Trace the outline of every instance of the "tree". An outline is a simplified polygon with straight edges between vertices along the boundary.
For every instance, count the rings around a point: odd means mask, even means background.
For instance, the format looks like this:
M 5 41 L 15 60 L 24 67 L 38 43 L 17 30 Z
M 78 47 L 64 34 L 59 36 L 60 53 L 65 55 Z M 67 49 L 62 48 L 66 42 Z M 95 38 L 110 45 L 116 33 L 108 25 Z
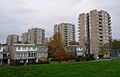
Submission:
M 120 52 L 120 41 L 116 39 L 115 38 L 112 42 L 111 49 L 111 56 L 113 57 L 117 57 L 117 56 Z
M 63 44 L 61 34 L 58 32 L 57 31 L 54 35 L 53 40 L 51 38 L 50 43 L 50 47 L 52 50 L 52 52 L 57 51 L 55 50 L 63 51 Z
M 53 58 L 54 56 L 54 58 L 59 60 L 59 64 L 61 60 L 65 60 L 68 59 L 73 56 L 74 55 L 72 55 L 68 53 L 64 50 L 63 45 L 61 34 L 58 32 L 57 31 L 54 35 L 53 39 L 50 39 L 50 53 Z
M 108 43 L 107 43 L 103 45 L 100 47 L 99 56 L 101 58 L 103 58 L 103 56 L 108 58 L 110 56 L 109 52 L 110 48 L 111 44 L 110 46 L 111 43 L 112 42 Z M 109 55 L 109 56 L 108 57 L 108 55 Z
M 58 59 L 63 59 L 64 55 L 65 57 L 65 52 L 63 46 L 62 38 L 59 32 L 56 32 L 54 35 L 53 39 L 50 39 L 50 52 L 51 56 L 53 56 Z
M 100 58 L 104 58 L 102 57 L 107 53 L 107 49 L 104 47 L 100 47 L 99 56 Z
M 71 53 L 63 51 L 55 51 L 53 54 L 53 56 L 59 60 L 59 64 L 61 60 L 66 60 L 67 61 L 76 57 Z
M 112 49 L 115 50 L 119 50 L 120 48 L 120 41 L 119 41 L 115 39 L 112 41 Z
M 67 55 L 66 57 L 66 52 L 57 50 L 53 53 L 53 55 L 55 58 L 63 60 L 66 59 Z

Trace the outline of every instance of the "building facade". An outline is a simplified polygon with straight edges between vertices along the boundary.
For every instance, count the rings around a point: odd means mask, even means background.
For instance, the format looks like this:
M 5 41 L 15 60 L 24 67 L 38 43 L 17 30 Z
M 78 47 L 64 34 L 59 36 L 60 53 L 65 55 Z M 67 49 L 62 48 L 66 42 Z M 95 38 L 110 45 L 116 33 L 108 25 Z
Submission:
M 0 65 L 2 65 L 3 55 L 3 47 L 4 46 L 0 45 Z
M 40 62 L 38 61 L 42 58 L 48 58 L 48 48 L 45 46 L 37 46 L 34 44 L 15 44 L 11 46 L 10 49 L 10 58 L 12 63 L 18 62 L 25 63 L 29 63 Z
M 23 32 L 21 37 L 22 41 L 21 39 L 22 43 L 28 43 L 28 33 L 26 31 L 24 34 Z
M 50 37 L 45 37 L 44 42 L 45 45 L 49 45 L 50 43 Z
M 54 25 L 54 33 L 57 32 L 59 32 L 61 34 L 64 45 L 64 46 L 68 46 L 70 42 L 76 41 L 75 40 L 75 25 L 74 25 L 70 23 L 61 23 L 57 25 Z
M 95 10 L 90 11 L 89 13 L 85 13 L 79 14 L 78 22 L 79 24 L 78 23 L 79 28 L 78 26 L 79 30 L 79 37 L 80 47 L 81 47 L 85 50 L 83 51 L 87 50 L 90 51 L 91 54 L 98 54 L 96 55 L 100 54 L 97 52 L 101 49 L 99 48 L 107 44 L 109 44 L 112 38 L 111 33 L 111 18 L 108 12 L 107 11 L 99 10 L 101 11 Z
M 24 33 L 22 33 L 22 43 L 26 43 L 35 44 L 44 44 L 45 32 L 45 30 L 41 28 L 31 28 L 33 29 L 29 29 L 28 32 Z
M 19 42 L 19 35 L 12 34 L 14 35 L 8 35 L 8 38 L 7 36 L 6 41 L 7 45 L 11 45 L 15 43 Z

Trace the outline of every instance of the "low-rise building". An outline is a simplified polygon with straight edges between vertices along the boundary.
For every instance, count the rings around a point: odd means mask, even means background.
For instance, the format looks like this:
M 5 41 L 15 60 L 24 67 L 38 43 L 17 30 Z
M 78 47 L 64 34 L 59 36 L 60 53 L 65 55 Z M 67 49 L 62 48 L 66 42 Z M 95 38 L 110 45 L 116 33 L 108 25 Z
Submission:
M 3 58 L 2 62 L 3 60 L 3 65 L 4 65 L 8 64 L 9 66 L 10 62 L 10 58 L 9 51 L 9 46 L 4 44 L 3 45 Z
M 0 66 L 2 64 L 3 56 L 3 47 L 4 46 L 0 45 Z
M 71 46 L 67 46 L 63 49 L 67 50 L 65 51 L 71 53 L 76 56 L 84 56 L 85 53 L 83 52 L 83 48 L 81 48 L 77 45 L 69 45 Z
M 13 64 L 17 62 L 24 63 L 29 63 L 40 62 L 38 61 L 42 58 L 47 58 L 48 56 L 48 50 L 47 46 L 37 46 L 34 44 L 12 44 L 14 45 L 10 46 L 10 57 L 11 61 Z

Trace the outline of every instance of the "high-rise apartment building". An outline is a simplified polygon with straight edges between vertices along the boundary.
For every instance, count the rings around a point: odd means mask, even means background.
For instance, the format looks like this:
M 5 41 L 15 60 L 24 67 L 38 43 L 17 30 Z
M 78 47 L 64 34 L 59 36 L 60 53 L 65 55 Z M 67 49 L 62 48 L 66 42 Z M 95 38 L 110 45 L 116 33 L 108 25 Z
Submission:
M 70 23 L 61 23 L 57 25 L 54 25 L 54 34 L 56 32 L 60 32 L 60 34 L 61 34 L 64 45 L 64 46 L 68 46 L 70 42 L 71 42 L 75 41 L 75 25 L 74 25 Z
M 78 20 L 79 24 L 78 23 L 79 27 L 78 26 L 79 30 L 79 37 L 80 47 L 81 47 L 85 50 L 83 51 L 87 50 L 91 52 L 90 53 L 98 55 L 98 52 L 100 48 L 101 47 L 107 44 L 109 45 L 111 38 L 112 38 L 111 33 L 111 18 L 108 12 L 107 11 L 99 10 L 101 11 L 93 10 L 91 11 L 89 12 L 91 13 L 84 14 L 86 13 L 79 14 L 79 16 Z
M 8 35 L 7 40 L 6 38 L 7 44 L 7 45 L 11 45 L 15 43 L 19 42 L 19 35 L 12 34 L 14 35 Z
M 29 29 L 27 33 L 23 33 L 22 36 L 22 42 L 25 43 L 26 42 L 32 44 L 44 44 L 45 32 L 45 30 L 41 28 L 31 28 L 33 29 Z
M 22 38 L 22 43 L 28 43 L 28 33 L 26 32 L 24 33 L 22 33 L 21 40 Z

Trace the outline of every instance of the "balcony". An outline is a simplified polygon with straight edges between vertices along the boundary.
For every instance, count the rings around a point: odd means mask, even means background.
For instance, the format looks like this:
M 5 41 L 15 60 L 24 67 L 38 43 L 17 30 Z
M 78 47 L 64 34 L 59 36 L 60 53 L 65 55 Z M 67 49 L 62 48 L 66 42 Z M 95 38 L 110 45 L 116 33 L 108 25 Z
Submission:
M 101 27 L 98 28 L 101 32 L 103 28 Z

